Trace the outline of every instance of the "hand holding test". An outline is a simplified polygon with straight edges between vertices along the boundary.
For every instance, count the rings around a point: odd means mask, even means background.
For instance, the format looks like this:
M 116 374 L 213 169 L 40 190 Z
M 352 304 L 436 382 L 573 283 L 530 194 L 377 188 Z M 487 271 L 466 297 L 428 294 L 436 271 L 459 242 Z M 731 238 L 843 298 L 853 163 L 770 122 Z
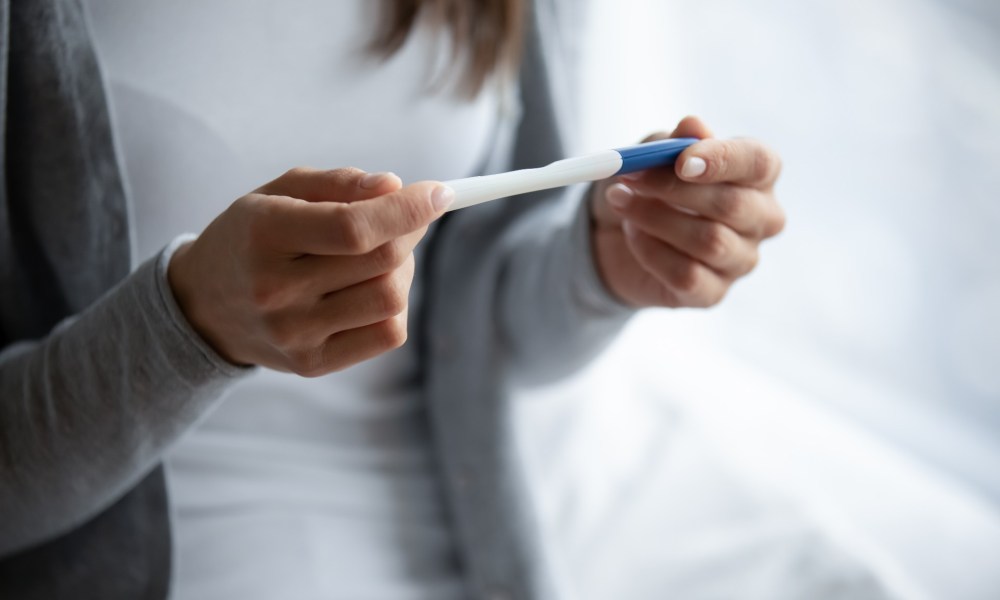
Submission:
M 671 138 L 557 161 L 543 167 L 442 182 L 456 192 L 455 200 L 448 210 L 454 210 L 505 197 L 611 177 L 657 167 L 672 165 L 685 149 L 699 140 L 695 138 Z

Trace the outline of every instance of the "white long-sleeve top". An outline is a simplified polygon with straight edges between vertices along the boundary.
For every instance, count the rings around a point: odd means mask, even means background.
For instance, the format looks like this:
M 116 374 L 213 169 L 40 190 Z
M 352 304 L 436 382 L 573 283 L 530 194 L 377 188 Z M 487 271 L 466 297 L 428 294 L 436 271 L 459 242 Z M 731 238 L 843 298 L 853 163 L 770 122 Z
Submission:
M 397 55 L 383 64 L 364 50 L 374 29 L 376 2 L 303 0 L 279 3 L 236 0 L 137 2 L 130 0 L 86 0 L 94 37 L 108 80 L 112 113 L 132 199 L 138 261 L 153 255 L 180 232 L 199 232 L 234 200 L 293 166 L 357 166 L 371 171 L 392 170 L 406 181 L 471 175 L 484 155 L 497 110 L 497 95 L 488 91 L 472 102 L 427 86 L 434 64 L 450 52 L 423 29 Z M 175 447 L 166 462 L 175 522 L 175 598 L 446 598 L 462 596 L 461 576 L 431 457 L 425 411 L 414 388 L 417 360 L 411 345 L 335 374 L 311 380 L 262 369 L 232 388 L 223 404 Z M 416 288 L 410 302 L 420 302 Z

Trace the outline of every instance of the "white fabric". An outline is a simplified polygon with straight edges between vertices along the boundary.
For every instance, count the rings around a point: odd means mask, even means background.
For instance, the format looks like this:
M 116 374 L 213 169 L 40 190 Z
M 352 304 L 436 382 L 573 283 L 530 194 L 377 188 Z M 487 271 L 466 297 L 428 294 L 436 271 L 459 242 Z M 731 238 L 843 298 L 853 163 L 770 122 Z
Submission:
M 153 254 L 179 232 L 200 231 L 233 200 L 296 165 L 392 170 L 407 180 L 459 178 L 473 173 L 485 151 L 497 107 L 497 94 L 485 93 L 472 103 L 444 93 L 427 93 L 432 64 L 448 53 L 423 31 L 384 65 L 366 53 L 377 4 L 363 1 L 297 0 L 282 3 L 229 0 L 136 3 L 130 0 L 87 0 L 91 24 L 109 84 L 113 114 L 133 199 L 139 261 Z M 176 521 L 176 598 L 444 598 L 461 596 L 460 576 L 429 452 L 429 436 L 413 383 L 417 365 L 411 346 L 330 376 L 309 380 L 265 370 L 235 386 L 224 405 L 175 448 L 167 463 Z

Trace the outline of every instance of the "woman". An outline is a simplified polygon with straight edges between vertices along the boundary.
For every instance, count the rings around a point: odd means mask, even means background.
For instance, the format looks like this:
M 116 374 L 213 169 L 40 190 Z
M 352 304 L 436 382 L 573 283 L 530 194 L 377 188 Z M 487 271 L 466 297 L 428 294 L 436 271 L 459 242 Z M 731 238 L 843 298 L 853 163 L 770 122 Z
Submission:
M 533 540 L 507 424 L 507 384 L 514 379 L 550 380 L 577 367 L 601 348 L 638 306 L 710 306 L 755 265 L 757 244 L 783 225 L 772 191 L 778 159 L 758 142 L 703 140 L 678 160 L 677 170 L 453 212 L 441 219 L 452 194 L 441 184 L 356 169 L 294 169 L 261 186 L 260 173 L 280 173 L 289 164 L 355 164 L 444 179 L 499 169 L 537 166 L 568 154 L 564 142 L 572 113 L 572 27 L 566 25 L 577 5 L 556 1 L 387 1 L 376 19 L 367 3 L 299 0 L 268 7 L 221 1 L 183 6 L 120 0 L 3 2 L 6 125 L 0 418 L 0 597 L 552 597 L 550 584 Z M 696 119 L 684 120 L 673 134 L 710 138 Z M 375 29 L 376 51 L 388 58 L 374 63 L 361 51 Z M 131 234 L 137 261 L 147 259 L 129 275 Z

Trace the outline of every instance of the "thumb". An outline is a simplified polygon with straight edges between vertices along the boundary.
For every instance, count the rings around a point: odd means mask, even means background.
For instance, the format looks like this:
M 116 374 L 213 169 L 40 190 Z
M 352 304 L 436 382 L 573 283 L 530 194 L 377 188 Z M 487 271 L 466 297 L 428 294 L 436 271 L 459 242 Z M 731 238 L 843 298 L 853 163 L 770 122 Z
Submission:
M 695 116 L 685 116 L 678 124 L 670 136 L 671 138 L 690 137 L 704 139 L 713 137 L 713 133 L 701 119 Z
M 288 171 L 276 179 L 259 188 L 256 192 L 267 195 L 284 196 L 312 202 L 337 202 L 346 203 L 373 198 L 398 191 L 403 186 L 400 178 L 392 173 L 368 173 L 358 168 L 345 168 L 322 170 L 305 167 L 297 167 Z
M 641 141 L 644 143 L 673 138 L 690 137 L 704 139 L 713 137 L 713 133 L 698 116 L 687 116 L 682 119 L 671 133 L 667 133 L 663 131 L 658 131 L 647 136 Z

